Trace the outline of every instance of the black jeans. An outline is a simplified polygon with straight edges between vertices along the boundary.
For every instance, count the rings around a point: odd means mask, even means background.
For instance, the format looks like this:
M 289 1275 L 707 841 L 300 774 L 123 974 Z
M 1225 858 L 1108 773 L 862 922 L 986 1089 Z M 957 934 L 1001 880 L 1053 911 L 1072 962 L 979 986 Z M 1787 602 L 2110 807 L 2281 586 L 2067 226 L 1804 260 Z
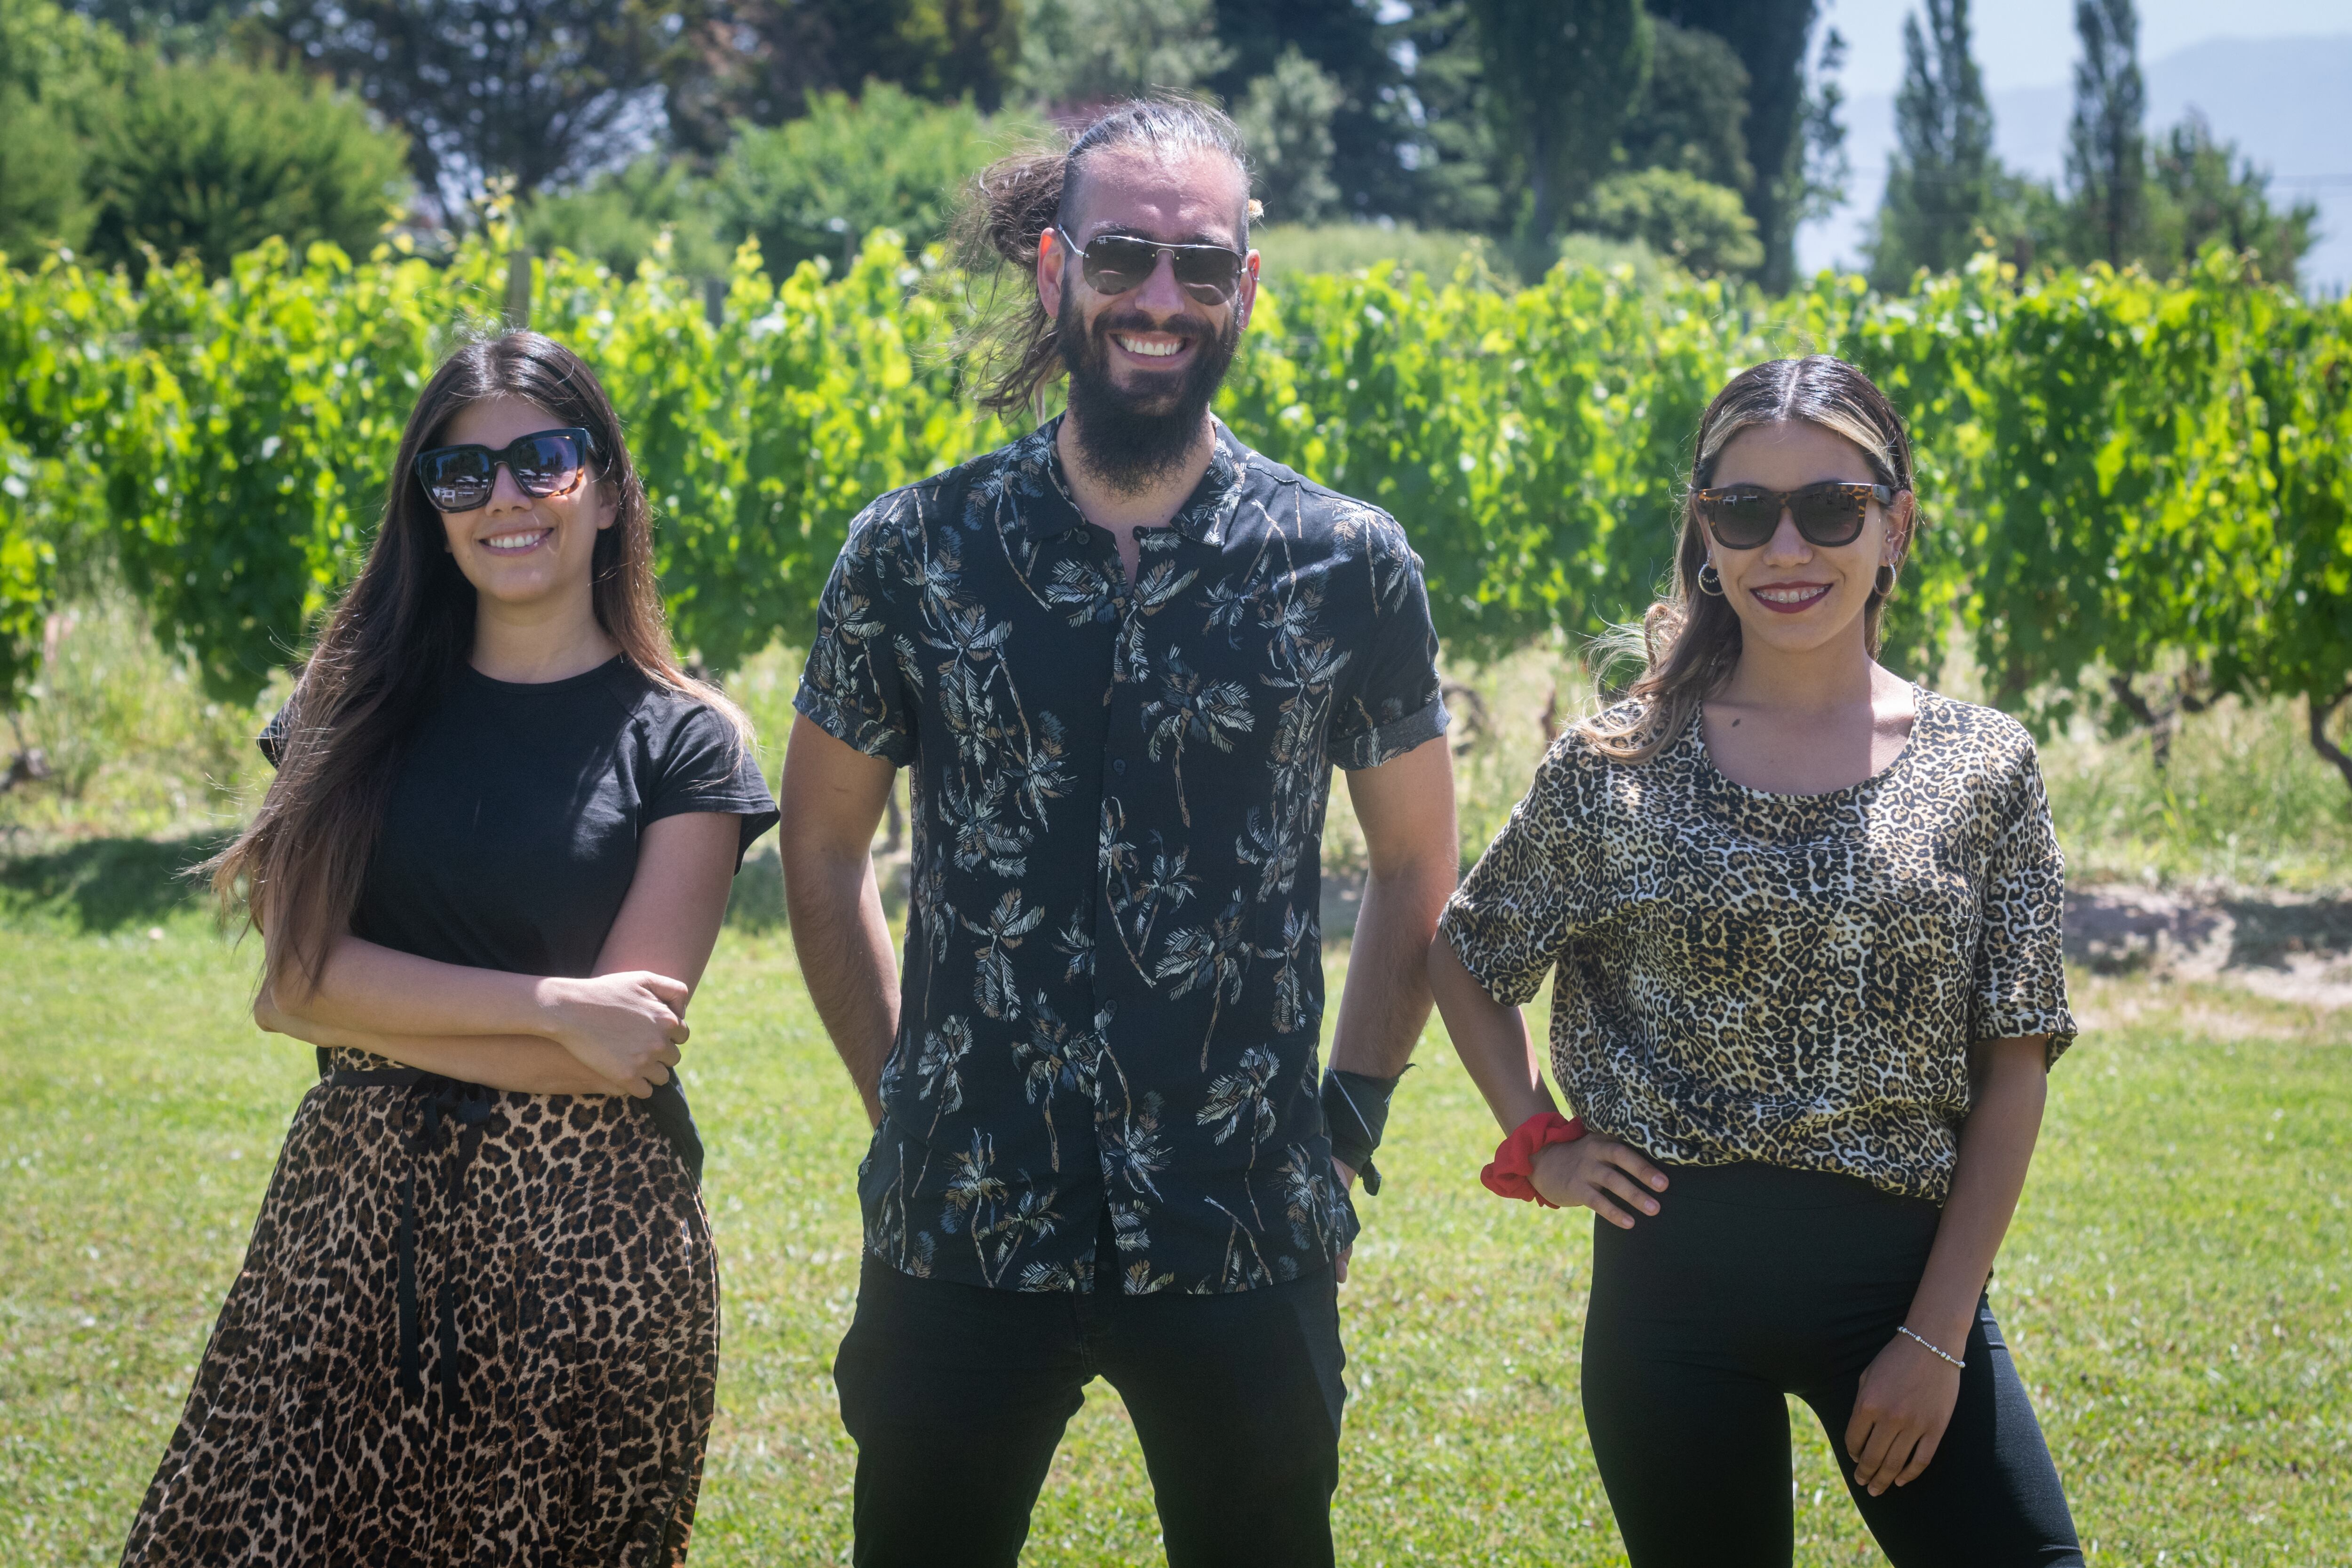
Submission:
M 1593 1287 L 1583 1352 L 1583 1404 L 1599 1468 L 1633 1568 L 1788 1568 L 1794 1546 L 1787 1394 L 1802 1398 L 1820 1417 L 1856 1504 L 1894 1568 L 2057 1568 L 2084 1562 L 2063 1489 L 1990 1307 L 1981 1303 L 1965 1347 L 1957 1406 L 1934 1458 L 1921 1476 L 1874 1499 L 1854 1486 L 1844 1439 L 1862 1372 L 1895 1335 L 1923 1271 L 1940 1214 L 1932 1204 L 1886 1194 L 1852 1177 L 1747 1164 L 1671 1168 L 1658 1216 L 1639 1217 L 1630 1232 L 1596 1219 Z
M 1125 1398 L 1148 1463 L 1171 1568 L 1314 1568 L 1333 1563 L 1329 1523 L 1344 1390 L 1334 1279 L 1328 1272 L 1290 1283 L 1220 1296 L 1025 1293 L 911 1278 L 868 1256 L 863 1267 L 856 1317 L 835 1361 L 844 1424 L 859 1447 L 854 1495 L 855 1563 L 862 1568 L 1013 1568 L 1028 1531 L 1029 1516 L 1066 1422 L 1081 1406 L 1083 1386 L 1099 1373 Z

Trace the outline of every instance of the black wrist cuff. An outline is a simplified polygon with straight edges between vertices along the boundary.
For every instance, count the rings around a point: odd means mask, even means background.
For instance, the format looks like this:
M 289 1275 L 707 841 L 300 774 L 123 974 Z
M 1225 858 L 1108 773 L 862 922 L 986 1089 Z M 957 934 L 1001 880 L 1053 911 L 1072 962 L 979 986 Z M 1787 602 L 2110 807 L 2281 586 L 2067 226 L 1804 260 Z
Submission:
M 1376 1194 L 1381 1191 L 1381 1177 L 1371 1160 L 1382 1138 L 1391 1097 L 1402 1075 L 1382 1079 L 1335 1068 L 1328 1069 L 1322 1080 L 1320 1100 L 1333 1156 L 1358 1171 L 1367 1193 Z

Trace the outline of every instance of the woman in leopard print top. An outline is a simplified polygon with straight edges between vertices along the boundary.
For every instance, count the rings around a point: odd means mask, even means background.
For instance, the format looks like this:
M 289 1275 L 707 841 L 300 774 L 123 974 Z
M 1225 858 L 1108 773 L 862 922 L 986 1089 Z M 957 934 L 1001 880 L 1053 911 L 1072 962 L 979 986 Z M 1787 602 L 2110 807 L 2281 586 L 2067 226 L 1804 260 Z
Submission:
M 1431 970 L 1448 1028 L 1542 1202 L 1595 1209 L 1595 1256 L 1582 1394 L 1597 1458 L 1634 1567 L 1789 1563 L 1793 1527 L 1784 1394 L 1804 1396 L 1822 1420 L 1864 1516 L 1897 1568 L 2080 1563 L 2064 1496 L 1983 1291 L 2028 1170 L 2048 1068 L 2074 1038 L 2059 945 L 2063 870 L 2030 737 L 2009 717 L 1924 690 L 1876 665 L 1880 614 L 1900 572 L 1914 515 L 1909 450 L 1897 415 L 1859 370 L 1823 356 L 1761 364 L 1732 381 L 1703 419 L 1675 588 L 1641 628 L 1644 671 L 1624 701 L 1563 736 L 1445 914 Z M 1585 1130 L 1559 1121 L 1518 1010 L 1554 972 L 1550 1061 Z

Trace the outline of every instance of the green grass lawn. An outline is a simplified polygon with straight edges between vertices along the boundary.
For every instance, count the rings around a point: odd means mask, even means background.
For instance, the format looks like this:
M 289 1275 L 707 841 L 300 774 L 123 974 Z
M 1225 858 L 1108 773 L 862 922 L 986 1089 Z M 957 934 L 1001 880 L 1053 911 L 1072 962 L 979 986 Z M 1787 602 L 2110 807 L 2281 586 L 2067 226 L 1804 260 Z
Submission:
M 2055 1074 L 2043 1149 L 1994 1292 L 2097 1563 L 2352 1563 L 2352 1032 L 2342 1020 L 2219 992 L 2095 980 L 2077 997 L 2095 1027 Z M 235 1269 L 284 1126 L 310 1076 L 309 1054 L 242 1022 L 252 949 L 234 952 L 187 913 L 89 935 L 55 923 L 0 930 L 0 1561 L 17 1565 L 110 1563 L 175 1417 L 213 1316 Z M 1338 1532 L 1344 1563 L 1595 1564 L 1622 1562 L 1582 1430 L 1576 1384 L 1591 1220 L 1492 1199 L 1475 1182 L 1495 1138 L 1471 1086 L 1434 1030 L 1400 1098 L 1379 1197 L 1342 1297 L 1352 1363 Z M 729 930 L 698 1011 L 688 1080 L 711 1152 L 707 1193 L 725 1266 L 725 1363 L 695 1562 L 798 1565 L 845 1560 L 853 1451 L 838 1428 L 828 1366 L 852 1308 L 858 1237 L 851 1179 L 865 1130 L 778 935 Z M 1156 1532 L 1139 1456 L 1118 1399 L 1097 1384 L 1055 1464 L 1026 1556 L 1033 1564 L 1154 1562 Z M 1801 1563 L 1875 1563 L 1808 1412 L 1795 1429 Z

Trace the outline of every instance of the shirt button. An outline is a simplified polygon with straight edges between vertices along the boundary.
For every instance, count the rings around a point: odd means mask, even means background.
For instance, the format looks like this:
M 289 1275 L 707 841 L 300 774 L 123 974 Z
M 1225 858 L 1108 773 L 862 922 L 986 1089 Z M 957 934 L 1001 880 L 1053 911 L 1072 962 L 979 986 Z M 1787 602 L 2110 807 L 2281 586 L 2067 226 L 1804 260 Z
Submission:
M 1123 776 L 1127 770 L 1127 762 L 1123 759 L 1114 759 L 1111 765 L 1114 774 Z

